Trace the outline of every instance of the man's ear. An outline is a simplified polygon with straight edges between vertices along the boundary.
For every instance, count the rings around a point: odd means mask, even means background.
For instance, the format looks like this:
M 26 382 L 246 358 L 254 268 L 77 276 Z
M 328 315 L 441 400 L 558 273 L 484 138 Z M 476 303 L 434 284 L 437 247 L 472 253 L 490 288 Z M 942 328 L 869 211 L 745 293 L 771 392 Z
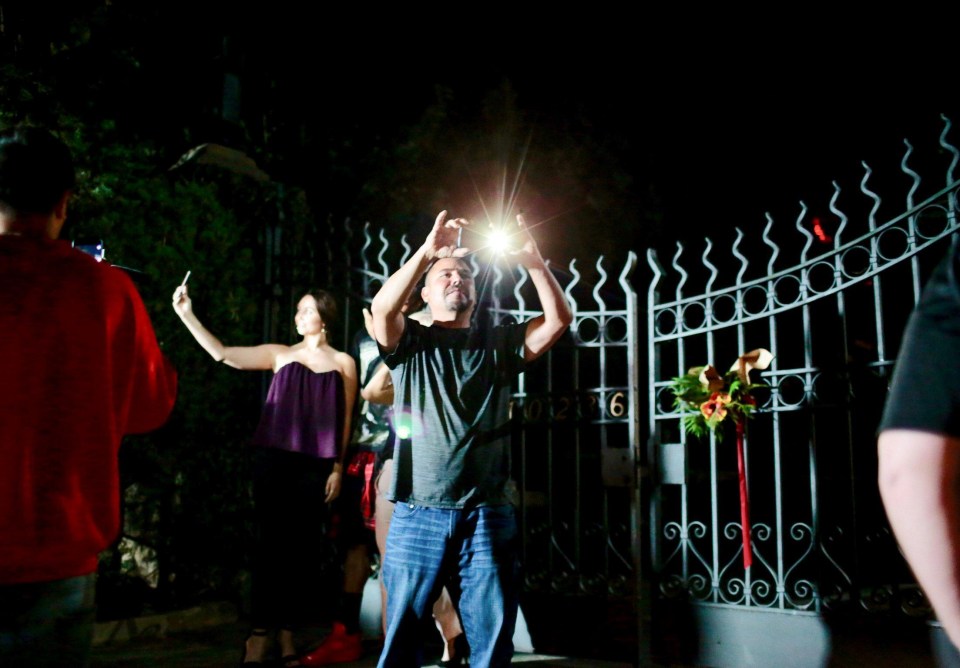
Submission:
M 48 227 L 48 235 L 54 239 L 58 238 L 65 222 L 67 217 L 68 202 L 72 194 L 69 190 L 65 192 L 55 206 L 52 212 L 50 223 Z
M 421 290 L 420 294 L 421 298 L 421 299 L 425 304 L 429 302 L 427 302 L 427 297 L 429 293 L 426 284 Z

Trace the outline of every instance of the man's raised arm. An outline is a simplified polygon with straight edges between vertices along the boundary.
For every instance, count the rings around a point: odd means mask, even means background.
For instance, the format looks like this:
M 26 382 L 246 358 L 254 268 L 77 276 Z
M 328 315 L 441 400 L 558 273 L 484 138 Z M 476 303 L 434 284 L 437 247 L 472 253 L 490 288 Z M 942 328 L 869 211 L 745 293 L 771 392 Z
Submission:
M 373 299 L 371 306 L 373 321 L 374 337 L 383 350 L 390 352 L 396 349 L 405 328 L 405 324 L 402 309 L 422 273 L 434 259 L 445 257 L 463 256 L 469 251 L 464 248 L 457 248 L 457 231 L 468 223 L 463 219 L 446 220 L 447 211 L 443 210 L 437 217 L 434 225 L 425 242 L 399 270 L 389 277 Z
M 517 220 L 523 242 L 522 248 L 514 254 L 527 270 L 534 285 L 544 313 L 528 322 L 525 339 L 525 361 L 530 362 L 542 355 L 557 341 L 573 320 L 572 312 L 560 286 L 542 258 L 536 243 L 529 231 L 522 215 L 518 215 Z

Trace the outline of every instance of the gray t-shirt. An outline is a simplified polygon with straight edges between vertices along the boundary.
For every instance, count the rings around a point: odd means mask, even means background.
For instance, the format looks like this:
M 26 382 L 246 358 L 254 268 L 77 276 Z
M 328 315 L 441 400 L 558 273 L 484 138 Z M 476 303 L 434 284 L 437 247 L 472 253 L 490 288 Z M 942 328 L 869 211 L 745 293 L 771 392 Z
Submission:
M 449 329 L 437 326 L 426 327 L 408 317 L 403 335 L 394 352 L 382 356 L 391 371 L 395 388 L 394 413 L 397 436 L 394 455 L 395 476 L 388 499 L 438 508 L 458 508 L 509 503 L 508 484 L 510 476 L 510 430 L 508 410 L 511 379 L 524 370 L 524 342 L 527 323 L 496 326 L 490 329 Z

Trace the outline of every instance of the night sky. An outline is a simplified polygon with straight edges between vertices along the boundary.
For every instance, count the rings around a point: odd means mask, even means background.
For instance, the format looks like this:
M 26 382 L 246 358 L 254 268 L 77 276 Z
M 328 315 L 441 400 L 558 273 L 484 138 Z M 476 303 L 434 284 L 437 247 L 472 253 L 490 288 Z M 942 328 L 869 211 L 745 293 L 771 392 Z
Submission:
M 203 141 L 226 141 L 201 118 L 220 102 L 224 71 L 241 75 L 241 112 L 251 121 L 305 126 L 306 138 L 292 132 L 281 147 L 280 164 L 262 166 L 274 175 L 326 191 L 317 201 L 349 216 L 355 194 L 379 163 L 374 149 L 404 143 L 408 127 L 422 120 L 441 86 L 451 93 L 460 129 L 470 134 L 489 92 L 509 81 L 532 141 L 527 161 L 546 160 L 542 141 L 564 139 L 570 151 L 601 146 L 606 154 L 580 176 L 601 185 L 627 175 L 632 181 L 591 206 L 588 185 L 574 195 L 563 181 L 550 182 L 550 166 L 542 167 L 539 188 L 545 216 L 562 214 L 550 241 L 556 254 L 611 252 L 611 243 L 592 243 L 595 238 L 615 239 L 614 246 L 672 245 L 674 239 L 732 238 L 734 228 L 762 230 L 766 212 L 792 225 L 802 201 L 823 214 L 836 181 L 846 190 L 858 189 L 864 160 L 896 185 L 905 137 L 914 142 L 917 165 L 934 164 L 922 177 L 942 181 L 943 168 L 936 157 L 942 112 L 960 125 L 949 65 L 956 58 L 928 31 L 922 49 L 910 49 L 905 42 L 868 42 L 829 26 L 826 17 L 796 17 L 824 23 L 789 33 L 774 26 L 751 31 L 726 15 L 681 25 L 641 10 L 582 8 L 572 13 L 482 7 L 462 15 L 342 7 L 335 17 L 312 7 L 280 2 L 244 10 L 213 2 L 201 13 L 194 2 L 90 2 L 72 5 L 73 16 L 5 6 L 7 26 L 28 25 L 33 33 L 71 34 L 84 16 L 107 16 L 91 24 L 93 39 L 84 50 L 93 83 L 74 78 L 75 94 L 113 87 L 120 93 L 103 106 L 106 114 L 137 118 L 157 132 L 174 157 Z M 437 203 L 424 201 L 424 218 L 432 219 Z M 469 162 L 470 156 L 451 156 L 450 165 Z M 409 162 L 397 169 L 421 170 L 423 165 Z M 550 211 L 550 200 L 568 199 Z M 328 163 L 334 153 L 344 164 Z M 951 134 L 959 145 L 960 126 Z
M 381 71 L 358 78 L 333 79 L 344 93 L 344 105 L 378 132 L 389 132 L 390 122 L 416 118 L 430 101 L 436 83 L 449 87 L 464 105 L 480 104 L 486 91 L 509 79 L 536 133 L 547 126 L 574 118 L 615 154 L 618 166 L 635 178 L 634 190 L 653 189 L 663 228 L 654 236 L 618 228 L 624 210 L 611 210 L 610 225 L 597 233 L 616 236 L 641 250 L 647 242 L 672 245 L 674 239 L 702 241 L 704 235 L 732 240 L 734 228 L 761 230 L 768 212 L 779 222 L 794 224 L 802 200 L 820 215 L 826 215 L 835 180 L 847 194 L 859 190 L 865 160 L 874 171 L 873 184 L 883 181 L 892 187 L 880 194 L 903 201 L 909 182 L 899 169 L 906 137 L 915 147 L 911 162 L 929 187 L 942 186 L 946 162 L 938 146 L 943 113 L 953 121 L 952 142 L 960 146 L 960 109 L 948 91 L 922 86 L 896 94 L 876 71 L 869 79 L 852 72 L 837 80 L 822 79 L 825 69 L 765 72 L 761 65 L 733 76 L 727 73 L 692 72 L 619 54 L 594 54 L 578 59 L 569 53 L 553 59 L 541 53 L 517 60 L 501 59 L 462 68 L 421 67 L 403 58 Z M 623 209 L 648 200 L 623 201 Z M 537 159 L 535 141 L 529 159 Z
M 349 8 L 335 18 L 280 3 L 271 12 L 224 12 L 222 21 L 201 17 L 184 26 L 182 18 L 169 13 L 169 29 L 194 35 L 172 54 L 161 39 L 156 52 L 182 60 L 180 71 L 198 66 L 189 44 L 217 31 L 230 33 L 228 55 L 206 54 L 221 63 L 232 62 L 243 74 L 246 111 L 268 99 L 282 99 L 289 115 L 302 114 L 328 142 L 347 134 L 380 138 L 385 143 L 405 141 L 402 128 L 421 120 L 439 85 L 451 91 L 461 115 L 478 110 L 491 90 L 509 80 L 534 138 L 528 160 L 536 161 L 545 128 L 576 122 L 568 141 L 575 146 L 581 131 L 608 149 L 618 169 L 633 177 L 635 197 L 607 204 L 606 218 L 590 219 L 591 234 L 613 236 L 641 251 L 644 244 L 733 234 L 733 226 L 762 229 L 766 212 L 792 223 L 802 200 L 825 209 L 835 179 L 842 187 L 858 188 L 864 159 L 878 172 L 898 169 L 905 136 L 912 140 L 918 152 L 935 151 L 944 112 L 960 125 L 955 97 L 942 76 L 949 75 L 950 49 L 929 44 L 913 53 L 902 43 L 869 45 L 850 34 L 834 34 L 826 25 L 790 36 L 775 27 L 752 31 L 743 26 L 721 29 L 707 18 L 688 27 L 649 15 L 648 10 L 584 8 L 568 12 L 485 6 L 453 14 L 387 10 L 368 16 L 362 7 Z M 663 220 L 655 234 L 625 227 L 644 224 L 634 208 L 651 206 Z M 360 138 L 353 142 L 356 163 L 369 160 Z M 256 81 L 275 79 L 269 91 Z M 330 192 L 348 190 L 333 182 Z

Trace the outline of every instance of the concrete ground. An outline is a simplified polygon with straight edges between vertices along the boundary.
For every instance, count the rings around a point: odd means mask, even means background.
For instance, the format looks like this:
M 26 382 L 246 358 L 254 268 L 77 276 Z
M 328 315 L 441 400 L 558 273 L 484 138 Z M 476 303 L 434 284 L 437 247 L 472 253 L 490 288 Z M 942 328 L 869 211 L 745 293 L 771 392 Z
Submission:
M 241 660 L 241 649 L 248 626 L 237 623 L 203 630 L 183 631 L 163 637 L 146 637 L 101 645 L 95 648 L 90 668 L 133 668 L 174 666 L 178 668 L 236 668 Z M 601 668 L 630 668 L 630 663 L 600 661 L 596 659 L 554 656 L 534 653 L 517 653 L 512 663 L 533 668 L 549 667 L 578 668 L 594 667 Z M 364 654 L 359 661 L 337 664 L 344 667 L 361 667 L 370 668 L 376 666 L 381 645 L 378 640 L 365 640 Z M 440 657 L 438 648 L 428 652 L 425 666 L 435 666 Z M 311 637 L 311 643 L 321 640 L 322 634 Z M 272 665 L 279 667 L 279 661 Z
M 250 626 L 239 618 L 230 604 L 208 604 L 196 608 L 175 613 L 98 624 L 91 668 L 216 668 L 237 666 L 241 659 L 241 648 Z M 901 629 L 851 628 L 838 629 L 832 640 L 831 657 L 823 664 L 824 668 L 960 668 L 960 658 L 934 622 L 926 632 L 922 628 L 906 632 Z M 544 647 L 526 647 L 514 657 L 513 664 L 533 668 L 628 668 L 639 665 L 637 641 L 624 633 L 630 623 L 625 623 L 615 636 L 609 636 L 602 642 L 580 643 L 574 652 L 544 651 Z M 356 662 L 336 664 L 340 666 L 372 667 L 376 665 L 380 649 L 379 639 L 369 638 L 364 641 L 364 656 Z M 309 651 L 322 640 L 329 630 L 324 624 L 306 628 L 297 638 L 303 651 Z M 434 666 L 440 657 L 440 644 L 426 648 L 426 666 Z M 650 661 L 649 666 L 678 668 L 697 664 Z M 610 637 L 620 637 L 619 645 L 611 658 Z M 797 665 L 809 665 L 810 657 L 797 657 Z M 562 635 L 569 635 L 569 629 L 560 629 Z
M 249 630 L 249 624 L 238 619 L 235 609 L 230 604 L 207 604 L 193 609 L 162 615 L 99 623 L 96 632 L 91 668 L 133 668 L 150 667 L 207 668 L 236 667 L 240 663 L 243 643 Z M 529 651 L 517 652 L 512 663 L 537 668 L 545 667 L 582 668 L 589 666 L 600 668 L 630 668 L 630 662 L 604 661 L 588 657 L 572 657 L 537 653 L 529 646 Z M 363 655 L 359 661 L 337 664 L 345 668 L 376 666 L 381 646 L 379 638 L 365 638 Z M 330 629 L 320 624 L 304 629 L 297 639 L 303 651 L 308 651 L 320 643 Z M 425 666 L 434 666 L 441 657 L 439 640 L 436 645 L 425 648 Z M 272 658 L 278 658 L 275 651 Z

